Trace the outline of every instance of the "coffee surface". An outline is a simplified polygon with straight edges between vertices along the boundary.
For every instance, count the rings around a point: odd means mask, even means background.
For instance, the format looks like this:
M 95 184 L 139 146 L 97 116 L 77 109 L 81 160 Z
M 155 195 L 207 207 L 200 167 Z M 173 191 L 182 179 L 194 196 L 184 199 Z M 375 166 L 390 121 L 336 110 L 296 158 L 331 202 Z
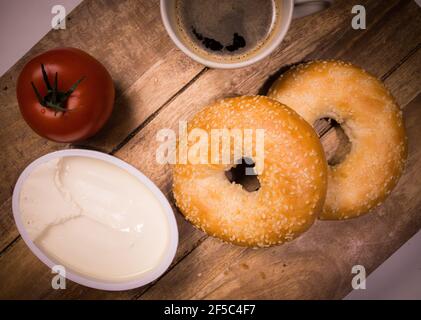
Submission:
M 189 46 L 205 55 L 217 57 L 232 60 L 241 59 L 247 56 L 262 46 L 269 37 L 273 28 L 277 15 L 276 1 L 271 0 L 176 0 L 176 16 L 179 31 L 183 36 Z

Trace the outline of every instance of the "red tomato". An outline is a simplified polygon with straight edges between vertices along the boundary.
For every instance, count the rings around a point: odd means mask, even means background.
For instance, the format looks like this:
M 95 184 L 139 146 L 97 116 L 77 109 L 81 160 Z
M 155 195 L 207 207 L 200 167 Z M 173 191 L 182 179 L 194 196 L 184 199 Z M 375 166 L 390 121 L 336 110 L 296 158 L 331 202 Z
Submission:
M 103 65 L 90 55 L 81 50 L 73 48 L 57 48 L 38 55 L 26 64 L 20 74 L 17 84 L 17 98 L 21 113 L 26 122 L 37 134 L 51 140 L 59 142 L 74 142 L 83 140 L 95 134 L 101 129 L 112 113 L 115 95 L 114 85 L 110 75 Z

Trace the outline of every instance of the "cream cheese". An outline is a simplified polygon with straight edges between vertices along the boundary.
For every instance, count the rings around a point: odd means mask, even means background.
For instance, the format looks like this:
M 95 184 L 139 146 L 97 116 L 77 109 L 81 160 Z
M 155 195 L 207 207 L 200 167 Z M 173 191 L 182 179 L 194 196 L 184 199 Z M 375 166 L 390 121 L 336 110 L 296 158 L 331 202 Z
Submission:
M 169 225 L 164 209 L 158 199 L 141 181 L 124 169 L 105 161 L 88 157 L 70 156 L 51 160 L 36 167 L 24 181 L 20 192 L 19 205 L 23 224 L 32 241 L 51 259 L 75 272 L 101 281 L 114 282 L 130 281 L 155 268 L 161 261 L 168 248 L 170 240 Z

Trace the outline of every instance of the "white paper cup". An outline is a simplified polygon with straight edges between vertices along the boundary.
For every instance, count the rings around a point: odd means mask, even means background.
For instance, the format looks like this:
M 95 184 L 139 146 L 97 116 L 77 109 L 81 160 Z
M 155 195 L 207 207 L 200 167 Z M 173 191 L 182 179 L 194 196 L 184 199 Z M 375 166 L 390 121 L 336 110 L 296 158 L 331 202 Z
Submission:
M 12 203 L 13 216 L 18 230 L 23 240 L 33 253 L 45 264 L 51 269 L 54 266 L 60 264 L 51 259 L 41 250 L 34 243 L 29 236 L 25 228 L 21 219 L 19 204 L 20 193 L 22 185 L 34 169 L 40 165 L 53 159 L 69 156 L 78 156 L 99 159 L 110 163 L 125 170 L 135 177 L 149 189 L 160 203 L 164 209 L 169 225 L 170 239 L 170 243 L 165 253 L 163 258 L 157 267 L 142 275 L 138 279 L 127 282 L 103 282 L 72 272 L 72 270 L 66 268 L 66 278 L 85 286 L 98 289 L 113 291 L 127 290 L 139 287 L 147 284 L 155 280 L 167 270 L 171 263 L 175 255 L 178 244 L 178 229 L 174 213 L 168 201 L 164 195 L 154 183 L 136 168 L 125 162 L 113 156 L 103 153 L 95 151 L 78 149 L 68 149 L 47 154 L 37 159 L 27 166 L 21 174 L 18 179 L 13 192 Z
M 276 30 L 270 41 L 261 48 L 257 53 L 237 62 L 225 62 L 215 61 L 205 57 L 197 53 L 188 47 L 178 34 L 175 16 L 175 4 L 177 0 L 160 0 L 160 8 L 162 20 L 165 28 L 170 37 L 177 47 L 192 59 L 202 64 L 212 68 L 223 69 L 230 69 L 239 68 L 251 65 L 263 59 L 269 55 L 277 48 L 284 38 L 289 28 L 292 19 L 302 17 L 322 10 L 330 6 L 333 0 L 285 0 L 281 1 L 281 10 L 280 25 Z

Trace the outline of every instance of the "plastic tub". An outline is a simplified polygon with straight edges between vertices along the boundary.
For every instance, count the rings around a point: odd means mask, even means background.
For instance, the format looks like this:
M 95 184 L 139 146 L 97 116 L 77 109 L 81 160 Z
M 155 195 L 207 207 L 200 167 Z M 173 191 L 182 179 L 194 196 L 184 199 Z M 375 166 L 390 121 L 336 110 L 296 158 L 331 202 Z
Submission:
M 105 161 L 115 165 L 127 171 L 142 182 L 155 196 L 161 204 L 166 214 L 169 223 L 170 243 L 165 253 L 163 258 L 157 267 L 142 275 L 138 279 L 127 282 L 102 282 L 73 272 L 66 268 L 66 278 L 85 286 L 98 289 L 114 291 L 133 289 L 147 284 L 153 281 L 163 274 L 169 267 L 175 255 L 178 244 L 178 230 L 173 210 L 165 196 L 153 182 L 137 169 L 129 164 L 113 156 L 103 153 L 95 151 L 78 149 L 68 149 L 50 153 L 38 158 L 26 167 L 19 177 L 13 191 L 12 204 L 13 215 L 18 230 L 22 238 L 33 253 L 45 264 L 51 269 L 59 263 L 53 261 L 36 246 L 29 236 L 22 222 L 19 205 L 20 192 L 22 185 L 31 172 L 38 166 L 53 159 L 69 156 L 76 156 L 93 158 Z

